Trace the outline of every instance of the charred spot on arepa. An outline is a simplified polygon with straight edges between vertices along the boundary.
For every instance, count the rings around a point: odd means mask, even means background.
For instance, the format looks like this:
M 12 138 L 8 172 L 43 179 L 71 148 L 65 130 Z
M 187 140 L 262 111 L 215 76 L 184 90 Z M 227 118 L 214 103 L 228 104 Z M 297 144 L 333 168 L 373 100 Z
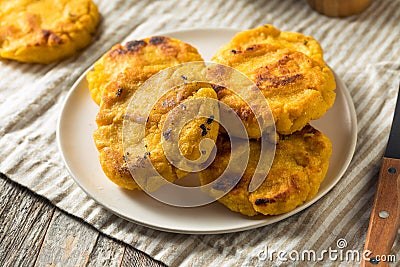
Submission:
M 211 84 L 212 87 L 217 94 L 221 91 L 225 89 L 226 89 L 226 87 L 219 85 Z
M 150 37 L 149 43 L 153 45 L 158 45 L 163 43 L 166 42 L 166 38 L 162 36 L 155 36 L 151 38 Z
M 272 203 L 276 203 L 279 201 L 286 201 L 287 198 L 290 198 L 290 190 L 285 190 L 287 191 L 280 192 L 270 197 L 258 198 L 254 201 L 254 205 L 258 206 L 272 204 Z M 295 183 L 291 182 L 289 182 L 290 185 L 299 190 L 302 190 L 302 188 L 298 188 L 298 187 Z
M 62 37 L 61 39 L 57 34 L 56 35 L 53 31 L 49 30 L 42 30 L 41 32 L 44 42 L 44 43 L 53 44 L 57 44 L 59 45 L 63 43 Z M 38 45 L 36 46 L 40 45 L 40 43 L 36 43 L 35 46 Z
M 258 206 L 261 205 L 265 204 L 274 203 L 276 202 L 276 200 L 272 198 L 260 198 L 256 199 L 256 200 L 254 204 Z
M 134 40 L 128 42 L 124 45 L 120 44 L 115 45 L 109 52 L 109 55 L 112 56 L 116 56 L 125 55 L 129 53 L 136 53 L 142 49 L 147 46 L 147 42 L 144 40 Z
M 267 68 L 260 68 L 257 72 L 256 84 L 259 86 L 264 84 L 264 82 L 270 82 L 269 86 L 275 87 L 276 88 L 280 86 L 284 86 L 295 82 L 300 79 L 304 77 L 303 75 L 299 73 L 292 75 L 286 75 L 278 76 L 272 75 L 269 73 Z
M 133 40 L 135 41 L 130 41 L 126 43 L 126 49 L 131 52 L 136 52 L 141 49 L 141 48 L 146 46 L 148 44 L 143 40 Z

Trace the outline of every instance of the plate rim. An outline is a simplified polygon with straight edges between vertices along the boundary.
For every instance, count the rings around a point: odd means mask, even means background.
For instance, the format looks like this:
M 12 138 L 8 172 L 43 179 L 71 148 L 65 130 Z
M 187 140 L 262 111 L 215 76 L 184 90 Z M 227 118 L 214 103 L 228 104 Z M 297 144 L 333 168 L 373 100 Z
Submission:
M 337 75 L 331 67 L 331 69 L 334 74 L 337 85 L 336 90 L 339 86 L 344 96 L 344 100 L 347 108 L 349 108 L 351 127 L 350 126 L 351 137 L 349 153 L 341 169 L 337 174 L 337 179 L 322 191 L 318 191 L 318 193 L 314 198 L 293 210 L 289 212 L 259 220 L 254 220 L 255 224 L 249 224 L 248 226 L 232 227 L 228 229 L 220 230 L 199 230 L 181 229 L 165 227 L 158 225 L 151 224 L 132 218 L 116 210 L 93 194 L 81 183 L 76 174 L 71 168 L 64 154 L 61 137 L 62 119 L 64 115 L 67 104 L 71 97 L 86 77 L 87 72 L 93 69 L 93 63 L 83 72 L 70 88 L 62 103 L 61 109 L 57 120 L 56 139 L 59 152 L 66 168 L 76 184 L 92 199 L 99 205 L 113 214 L 130 222 L 153 229 L 171 233 L 192 234 L 216 234 L 238 232 L 257 228 L 281 221 L 289 217 L 306 209 L 318 201 L 332 190 L 342 178 L 349 166 L 354 155 L 357 142 L 357 119 L 355 107 L 351 95 L 343 81 Z M 188 32 L 192 33 L 198 31 L 232 31 L 232 34 L 236 33 L 241 30 L 227 27 L 219 28 L 212 28 L 185 28 L 172 31 L 155 32 L 155 35 L 161 35 L 170 36 L 178 34 L 184 34 Z

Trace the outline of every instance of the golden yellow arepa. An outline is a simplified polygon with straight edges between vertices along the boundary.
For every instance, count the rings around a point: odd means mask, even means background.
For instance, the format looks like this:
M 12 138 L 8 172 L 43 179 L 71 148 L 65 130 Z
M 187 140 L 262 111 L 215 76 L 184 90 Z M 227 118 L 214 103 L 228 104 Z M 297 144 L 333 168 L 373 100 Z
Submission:
M 90 0 L 39 0 L 35 1 L 25 0 L 0 0 L 0 58 L 10 59 L 23 62 L 47 64 L 64 58 L 72 55 L 89 44 L 96 30 L 99 20 L 99 14 L 96 5 Z

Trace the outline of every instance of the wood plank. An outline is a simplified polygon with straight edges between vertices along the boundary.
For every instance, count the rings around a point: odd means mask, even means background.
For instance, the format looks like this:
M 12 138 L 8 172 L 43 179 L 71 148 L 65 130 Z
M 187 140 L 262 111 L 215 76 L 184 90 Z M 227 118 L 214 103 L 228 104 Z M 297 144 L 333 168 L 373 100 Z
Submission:
M 1 173 L 0 174 L 0 182 L 1 180 L 0 187 L 1 191 L 0 192 L 0 203 L 4 204 L 0 206 L 0 222 L 2 222 L 5 218 L 2 217 L 3 213 L 7 213 L 7 210 L 10 209 L 10 205 L 5 205 L 6 202 L 7 204 L 9 200 L 14 197 L 13 194 L 13 193 L 15 190 L 13 186 L 10 186 L 11 181 L 5 176 Z
M 100 233 L 92 227 L 81 220 L 67 214 L 55 207 L 46 199 L 33 193 L 27 189 L 12 181 L 0 173 L 0 266 L 120 266 L 166 266 L 161 263 L 150 258 L 145 254 L 121 242 Z
M 117 241 L 102 234 L 100 234 L 98 238 L 95 246 L 91 254 L 87 266 L 106 266 L 110 267 L 115 266 L 115 267 L 120 266 L 124 253 L 126 245 L 121 242 Z
M 32 266 L 35 261 L 44 238 L 45 234 L 54 212 L 54 207 L 46 200 L 35 195 L 21 186 L 11 181 L 3 175 L 0 175 L 0 203 L 1 207 L 0 212 L 0 266 Z
M 38 266 L 86 266 L 96 243 L 99 234 L 95 229 L 57 209 L 56 210 L 53 217 L 45 237 L 35 265 Z
M 151 258 L 146 254 L 132 247 L 128 246 L 127 246 L 125 250 L 124 256 L 121 265 L 123 267 L 139 266 L 148 267 L 165 267 L 167 266 L 163 263 L 159 261 L 157 261 Z

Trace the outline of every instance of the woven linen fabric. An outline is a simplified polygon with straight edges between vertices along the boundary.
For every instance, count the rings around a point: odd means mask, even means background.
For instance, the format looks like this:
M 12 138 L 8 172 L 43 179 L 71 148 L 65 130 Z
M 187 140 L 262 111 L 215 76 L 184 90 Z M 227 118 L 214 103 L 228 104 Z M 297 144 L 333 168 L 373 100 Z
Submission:
M 295 252 L 310 250 L 320 253 L 325 250 L 338 248 L 337 240 L 347 242 L 345 249 L 362 251 L 382 156 L 386 145 L 399 84 L 400 70 L 400 0 L 374 0 L 368 8 L 360 14 L 344 18 L 331 18 L 313 11 L 304 0 L 245 1 L 227 0 L 205 1 L 113 1 L 97 0 L 97 4 L 101 15 L 101 24 L 91 45 L 76 56 L 51 65 L 26 64 L 5 60 L 0 61 L 1 78 L 0 87 L 0 171 L 14 181 L 49 199 L 54 204 L 65 211 L 84 220 L 106 234 L 127 243 L 170 266 L 283 266 L 295 264 L 288 257 L 296 257 Z M 352 97 L 356 109 L 358 124 L 358 138 L 355 154 L 348 169 L 337 185 L 324 197 L 307 209 L 278 223 L 255 229 L 235 233 L 212 235 L 190 235 L 167 233 L 140 226 L 115 216 L 87 196 L 74 182 L 63 163 L 56 142 L 56 123 L 65 97 L 75 80 L 98 58 L 114 44 L 127 38 L 131 39 L 179 29 L 221 27 L 244 29 L 255 27 L 267 23 L 271 24 L 284 31 L 297 31 L 312 36 L 320 42 L 325 52 L 325 60 L 345 83 Z M 357 261 L 330 260 L 326 254 L 323 261 L 296 261 L 298 265 L 357 266 Z M 400 242 L 396 241 L 392 251 L 400 260 Z M 274 252 L 286 252 L 286 257 L 278 257 Z M 265 258 L 268 253 L 274 259 Z

